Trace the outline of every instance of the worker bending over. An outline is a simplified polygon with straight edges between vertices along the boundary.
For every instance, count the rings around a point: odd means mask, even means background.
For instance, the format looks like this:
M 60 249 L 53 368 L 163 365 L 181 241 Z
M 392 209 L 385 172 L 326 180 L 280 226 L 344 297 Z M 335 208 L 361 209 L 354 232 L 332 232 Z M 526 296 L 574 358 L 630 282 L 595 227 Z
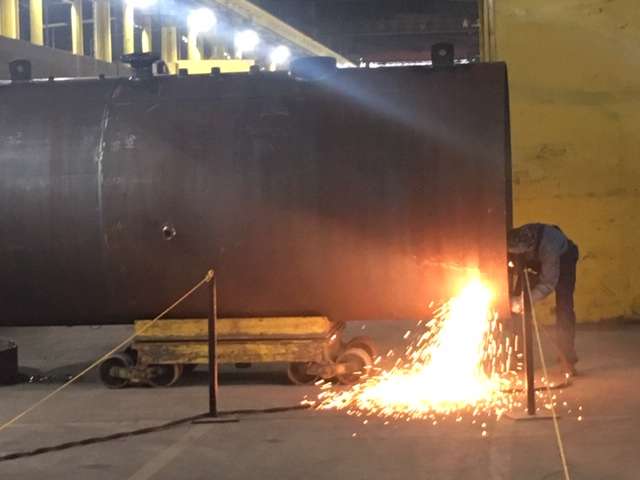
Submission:
M 575 375 L 575 365 L 578 359 L 575 349 L 575 328 L 576 318 L 574 310 L 574 294 L 576 279 L 576 266 L 579 256 L 578 246 L 564 234 L 558 226 L 534 223 L 521 226 L 508 231 L 508 252 L 519 258 L 524 266 L 535 271 L 537 275 L 530 277 L 532 289 L 531 294 L 532 303 L 547 297 L 555 289 L 556 303 L 556 335 L 558 347 L 571 374 Z M 512 302 L 512 312 L 521 314 L 522 308 L 519 297 L 513 297 Z

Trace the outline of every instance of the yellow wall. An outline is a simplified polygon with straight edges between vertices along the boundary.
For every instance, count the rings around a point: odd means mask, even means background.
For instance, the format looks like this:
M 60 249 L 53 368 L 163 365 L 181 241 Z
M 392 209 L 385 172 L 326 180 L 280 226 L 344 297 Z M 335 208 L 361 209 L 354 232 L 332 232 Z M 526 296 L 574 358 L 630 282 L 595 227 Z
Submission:
M 539 221 L 559 224 L 579 245 L 582 257 L 579 265 L 576 308 L 579 321 L 592 321 L 619 316 L 640 316 L 640 0 L 494 0 L 495 7 L 497 59 L 508 62 L 510 82 L 513 154 L 515 223 Z

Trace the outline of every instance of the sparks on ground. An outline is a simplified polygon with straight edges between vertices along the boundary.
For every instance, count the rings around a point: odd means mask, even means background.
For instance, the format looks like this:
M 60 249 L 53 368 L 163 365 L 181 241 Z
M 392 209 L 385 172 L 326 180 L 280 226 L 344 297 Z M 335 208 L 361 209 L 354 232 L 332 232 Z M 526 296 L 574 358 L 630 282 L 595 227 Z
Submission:
M 488 285 L 478 278 L 472 278 L 462 289 L 459 294 L 437 309 L 433 319 L 423 327 L 423 332 L 413 332 L 416 339 L 407 349 L 404 358 L 400 359 L 388 370 L 372 370 L 363 382 L 345 390 L 331 388 L 321 392 L 316 406 L 321 409 L 341 409 L 353 414 L 375 415 L 397 419 L 428 418 L 436 424 L 436 416 L 446 416 L 455 412 L 455 418 L 459 423 L 463 413 L 468 412 L 475 416 L 485 413 L 499 417 L 514 406 L 514 395 L 507 392 L 512 385 L 506 375 L 512 348 L 497 341 L 497 334 L 501 329 L 493 306 L 493 295 Z M 390 350 L 386 356 L 394 354 Z

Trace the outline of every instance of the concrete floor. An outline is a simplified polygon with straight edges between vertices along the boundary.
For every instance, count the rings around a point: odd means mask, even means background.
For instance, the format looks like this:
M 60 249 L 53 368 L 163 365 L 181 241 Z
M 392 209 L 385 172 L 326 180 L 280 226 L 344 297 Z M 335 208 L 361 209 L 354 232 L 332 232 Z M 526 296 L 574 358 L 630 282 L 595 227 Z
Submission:
M 187 423 L 162 431 L 58 451 L 0 463 L 0 479 L 206 479 L 408 479 L 561 479 L 561 465 L 551 421 L 516 422 L 506 419 L 489 422 L 487 438 L 481 438 L 479 426 L 464 422 L 447 421 L 436 426 L 420 421 L 385 424 L 375 419 L 364 426 L 361 420 L 340 413 L 303 410 L 266 414 L 239 414 L 237 423 L 197 425 Z M 640 476 L 639 433 L 640 375 L 640 326 L 622 326 L 614 328 L 585 328 L 578 331 L 581 376 L 560 395 L 570 408 L 583 407 L 583 421 L 579 422 L 574 412 L 559 420 L 573 480 L 637 480 Z M 168 389 L 132 388 L 119 391 L 106 390 L 92 374 L 0 433 L 0 455 L 30 450 L 98 436 L 158 425 L 207 410 L 206 372 L 196 371 L 179 385 Z M 125 327 L 78 328 L 0 329 L 0 335 L 14 338 L 19 343 L 22 372 L 50 377 L 39 383 L 0 387 L 0 423 L 26 408 L 124 337 L 130 331 Z M 240 371 L 223 368 L 221 393 L 222 410 L 253 409 L 297 405 L 305 395 L 315 396 L 316 388 L 288 386 L 281 366 Z M 370 322 L 365 331 L 386 344 L 398 344 L 405 329 L 396 324 Z M 361 334 L 361 325 L 353 324 L 353 334 Z

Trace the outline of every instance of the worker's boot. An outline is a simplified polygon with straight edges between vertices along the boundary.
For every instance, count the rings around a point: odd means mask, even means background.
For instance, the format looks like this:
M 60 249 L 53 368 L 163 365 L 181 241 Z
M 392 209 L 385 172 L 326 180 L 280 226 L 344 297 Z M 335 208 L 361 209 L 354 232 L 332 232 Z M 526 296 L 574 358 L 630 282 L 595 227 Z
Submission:
M 578 374 L 575 363 L 569 363 L 567 366 L 567 373 L 572 377 L 577 376 Z
M 570 356 L 564 355 L 566 354 L 562 354 L 557 357 L 558 362 L 561 366 L 563 371 L 573 377 L 579 375 L 576 368 L 576 364 L 578 360 L 576 355 Z

